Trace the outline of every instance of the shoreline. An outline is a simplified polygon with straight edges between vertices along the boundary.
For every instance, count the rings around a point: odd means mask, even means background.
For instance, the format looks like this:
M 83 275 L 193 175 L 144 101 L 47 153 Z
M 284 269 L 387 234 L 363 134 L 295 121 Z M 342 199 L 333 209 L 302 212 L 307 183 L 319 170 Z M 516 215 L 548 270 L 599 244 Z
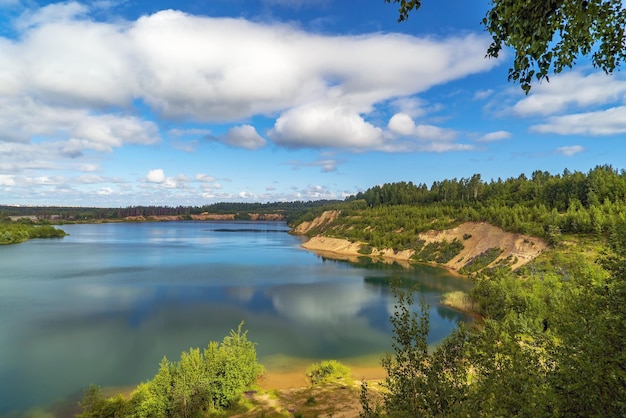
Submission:
M 266 391 L 273 390 L 289 390 L 306 388 L 310 386 L 306 374 L 306 367 L 300 368 L 300 367 L 286 371 L 278 371 L 266 370 L 265 374 L 259 378 L 258 384 L 261 389 Z M 354 380 L 374 381 L 383 380 L 388 376 L 381 365 L 353 365 L 342 361 L 350 370 Z
M 358 251 L 363 243 L 357 242 L 353 243 L 345 239 L 317 236 L 310 239 L 302 244 L 301 247 L 322 256 L 328 256 L 328 258 L 357 262 L 360 257 L 367 257 L 373 260 L 388 263 L 395 263 L 400 265 L 405 268 L 409 268 L 416 264 L 421 264 L 444 269 L 454 276 L 464 278 L 468 278 L 468 276 L 461 273 L 453 267 L 436 263 L 412 262 L 410 257 L 415 253 L 411 250 L 406 250 L 396 253 L 390 249 L 381 250 L 376 254 L 361 254 Z
M 427 244 L 458 241 L 462 243 L 462 249 L 448 261 L 442 264 L 436 263 L 422 263 L 444 268 L 455 275 L 462 277 L 470 277 L 459 272 L 467 265 L 482 257 L 491 249 L 498 249 L 500 254 L 485 267 L 496 265 L 502 263 L 513 271 L 534 259 L 547 248 L 547 244 L 540 238 L 518 233 L 507 232 L 486 222 L 465 222 L 457 226 L 442 231 L 434 230 L 419 233 L 418 238 Z M 363 256 L 389 263 L 394 262 L 407 266 L 411 266 L 411 257 L 415 254 L 415 250 L 405 250 L 397 252 L 390 248 L 381 249 L 373 247 L 370 254 L 359 253 L 360 248 L 368 243 L 350 241 L 342 238 L 334 238 L 317 235 L 303 244 L 303 248 L 322 254 L 332 254 L 329 258 L 336 257 L 342 259 L 355 260 Z M 306 234 L 310 229 L 297 227 L 293 233 Z M 331 214 L 327 214 L 325 218 L 332 219 Z

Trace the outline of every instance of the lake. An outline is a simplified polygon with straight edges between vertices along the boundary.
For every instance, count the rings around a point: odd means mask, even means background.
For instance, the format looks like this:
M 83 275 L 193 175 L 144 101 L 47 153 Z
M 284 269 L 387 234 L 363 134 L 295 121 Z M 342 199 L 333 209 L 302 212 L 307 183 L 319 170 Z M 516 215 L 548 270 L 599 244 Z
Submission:
M 348 363 L 368 359 L 371 363 L 391 347 L 391 329 L 388 319 L 395 303 L 388 284 L 393 277 L 418 284 L 423 299 L 430 303 L 431 326 L 430 343 L 435 343 L 449 334 L 459 320 L 467 320 L 461 314 L 436 304 L 441 292 L 470 289 L 471 281 L 452 276 L 442 269 L 426 266 L 404 269 L 398 266 L 364 261 L 357 264 L 329 260 L 300 248 L 303 238 L 287 234 L 288 226 L 278 222 L 195 222 L 85 224 L 61 226 L 70 235 L 61 239 L 35 240 L 0 248 L 0 415 L 77 396 L 91 383 L 103 386 L 131 386 L 153 377 L 163 356 L 177 361 L 182 351 L 194 347 L 206 347 L 210 341 L 219 341 L 243 320 L 250 340 L 258 343 L 257 354 L 269 370 L 285 370 L 304 361 L 335 359 Z

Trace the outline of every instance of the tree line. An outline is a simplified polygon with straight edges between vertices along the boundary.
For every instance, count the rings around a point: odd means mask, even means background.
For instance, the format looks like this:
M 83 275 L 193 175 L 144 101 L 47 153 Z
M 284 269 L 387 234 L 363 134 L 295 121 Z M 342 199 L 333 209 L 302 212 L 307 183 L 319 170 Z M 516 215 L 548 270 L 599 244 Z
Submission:
M 40 206 L 14 206 L 0 205 L 0 218 L 5 218 L 11 216 L 34 216 L 40 219 L 67 222 L 85 222 L 103 220 L 113 220 L 141 216 L 147 218 L 159 216 L 176 216 L 186 220 L 192 215 L 199 215 L 206 212 L 213 214 L 235 214 L 244 219 L 248 213 L 263 214 L 280 214 L 288 221 L 313 208 L 339 202 L 330 200 L 313 201 L 274 202 L 260 203 L 222 202 L 199 206 L 130 206 L 123 208 L 86 207 Z
M 587 173 L 566 171 L 555 175 L 536 170 L 529 179 L 524 174 L 510 179 L 482 182 L 479 173 L 469 178 L 436 181 L 428 188 L 424 183 L 416 185 L 410 182 L 390 183 L 373 187 L 348 198 L 344 203 L 326 207 L 342 211 L 340 216 L 335 222 L 321 226 L 309 234 L 325 234 L 346 238 L 353 241 L 363 241 L 376 248 L 391 248 L 397 251 L 409 249 L 418 251 L 422 248 L 416 234 L 432 229 L 442 230 L 467 221 L 486 221 L 506 231 L 524 233 L 544 238 L 551 244 L 557 244 L 564 234 L 605 234 L 613 230 L 615 224 L 626 219 L 626 173 L 605 165 L 596 167 Z M 312 216 L 320 213 L 325 208 L 320 208 L 297 220 L 308 220 Z
M 473 203 L 481 203 L 485 205 L 495 202 L 510 206 L 515 205 L 529 206 L 543 205 L 550 210 L 565 211 L 570 205 L 572 200 L 577 200 L 584 207 L 601 204 L 606 201 L 624 201 L 626 197 L 626 170 L 619 171 L 608 165 L 597 166 L 586 173 L 565 169 L 562 174 L 551 174 L 546 171 L 535 170 L 529 179 L 525 174 L 503 180 L 499 177 L 497 180 L 483 181 L 480 174 L 475 174 L 469 178 L 451 179 L 436 181 L 429 187 L 424 183 L 415 184 L 408 182 L 387 183 L 381 186 L 374 186 L 349 198 L 349 200 L 363 200 L 371 207 L 382 205 L 419 205 L 437 203 L 444 203 L 461 206 Z

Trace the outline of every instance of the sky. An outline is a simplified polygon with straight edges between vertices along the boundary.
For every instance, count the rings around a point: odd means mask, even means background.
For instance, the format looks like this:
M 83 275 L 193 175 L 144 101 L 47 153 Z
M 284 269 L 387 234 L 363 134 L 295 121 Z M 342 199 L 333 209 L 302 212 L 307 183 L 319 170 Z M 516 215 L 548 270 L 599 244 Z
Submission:
M 529 95 L 506 79 L 513 54 L 507 50 L 497 59 L 484 58 L 490 39 L 480 22 L 490 3 L 484 0 L 443 0 L 426 3 L 405 22 L 397 23 L 397 7 L 380 0 L 144 0 L 109 0 L 54 2 L 27 0 L 0 0 L 0 204 L 123 207 L 139 205 L 198 206 L 219 202 L 263 202 L 341 199 L 380 184 L 402 181 L 418 184 L 481 174 L 483 180 L 514 177 L 540 170 L 557 174 L 566 169 L 586 172 L 597 165 L 609 164 L 618 170 L 626 167 L 626 78 L 620 71 L 608 76 L 582 59 L 571 69 L 533 86 Z

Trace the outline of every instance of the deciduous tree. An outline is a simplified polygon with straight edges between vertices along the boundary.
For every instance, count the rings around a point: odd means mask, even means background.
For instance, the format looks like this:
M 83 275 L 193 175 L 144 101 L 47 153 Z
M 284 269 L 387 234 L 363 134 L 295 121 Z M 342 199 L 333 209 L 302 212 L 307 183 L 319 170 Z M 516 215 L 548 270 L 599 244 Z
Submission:
M 487 56 L 497 58 L 505 47 L 511 47 L 515 54 L 512 65 L 509 70 L 509 81 L 519 82 L 523 90 L 528 93 L 534 81 L 549 80 L 549 72 L 558 73 L 567 68 L 571 68 L 580 56 L 590 56 L 593 64 L 607 73 L 611 73 L 620 66 L 626 57 L 624 38 L 626 23 L 626 11 L 621 0 L 552 0 L 538 1 L 516 0 L 492 0 L 490 8 L 481 22 L 492 36 L 492 42 L 487 51 Z M 399 4 L 399 21 L 407 20 L 411 12 L 420 8 L 421 0 L 384 0 L 388 3 Z

